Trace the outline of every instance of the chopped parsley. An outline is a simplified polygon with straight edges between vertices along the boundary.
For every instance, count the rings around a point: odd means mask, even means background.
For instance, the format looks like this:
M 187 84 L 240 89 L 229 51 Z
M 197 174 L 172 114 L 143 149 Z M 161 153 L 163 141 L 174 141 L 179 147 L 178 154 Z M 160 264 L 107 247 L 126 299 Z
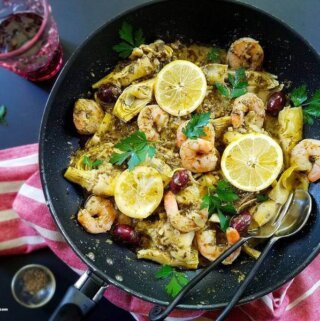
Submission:
M 103 161 L 98 159 L 94 161 L 91 160 L 89 156 L 85 155 L 83 158 L 83 161 L 82 161 L 85 166 L 90 169 L 94 169 L 100 166 L 103 162 Z
M 180 291 L 189 281 L 189 280 L 186 274 L 182 272 L 178 272 L 174 270 L 171 266 L 165 265 L 160 268 L 160 270 L 154 276 L 158 279 L 169 279 L 169 281 L 165 288 L 167 294 L 173 297 L 175 297 Z
M 209 191 L 209 193 L 203 197 L 200 209 L 208 208 L 209 218 L 213 214 L 217 214 L 219 218 L 220 223 L 220 227 L 223 232 L 227 232 L 226 231 L 230 224 L 230 219 L 229 215 L 234 215 L 237 213 L 235 208 L 233 202 L 239 199 L 239 196 L 235 193 L 233 187 L 226 181 L 222 180 L 217 183 L 217 187 L 215 191 Z
M 240 68 L 236 70 L 234 75 L 229 73 L 228 78 L 229 82 L 231 86 L 230 88 L 223 83 L 215 83 L 215 85 L 219 92 L 224 96 L 228 98 L 234 98 L 238 97 L 247 93 L 247 88 L 248 84 L 244 68 Z
M 187 124 L 182 130 L 183 134 L 187 136 L 187 137 L 191 139 L 195 139 L 199 137 L 206 136 L 205 132 L 204 131 L 204 126 L 206 126 L 209 122 L 211 113 L 209 112 L 207 113 L 201 113 L 193 115 L 191 119 L 189 120 Z
M 259 202 L 264 202 L 268 200 L 269 200 L 269 199 L 268 195 L 264 194 L 260 194 L 256 195 L 256 200 Z
M 307 88 L 306 84 L 296 88 L 289 94 L 290 99 L 295 107 L 300 106 L 302 106 L 303 115 L 304 121 L 306 124 L 311 125 L 314 123 L 314 118 L 320 118 L 320 89 L 316 90 L 312 96 L 308 100 Z
M 140 131 L 137 131 L 132 134 L 126 138 L 122 139 L 119 143 L 115 145 L 115 147 L 124 153 L 113 153 L 108 161 L 112 164 L 121 165 L 126 161 L 128 166 L 129 170 L 131 170 L 136 166 L 146 160 L 147 156 L 151 158 L 155 155 L 156 151 L 155 147 L 148 141 L 144 132 Z
M 208 54 L 208 60 L 214 63 L 219 63 L 220 61 L 220 57 L 221 49 L 216 47 L 215 47 L 211 48 L 211 49 Z
M 135 47 L 138 47 L 145 42 L 145 40 L 142 29 L 137 29 L 139 30 L 134 31 L 132 25 L 131 25 L 125 21 L 124 21 L 119 31 L 119 35 L 120 37 L 123 41 L 118 44 L 113 46 L 113 50 L 117 52 L 121 58 L 127 58 Z
M 6 124 L 6 122 L 5 118 L 7 114 L 7 110 L 6 106 L 2 105 L 0 107 L 0 124 Z

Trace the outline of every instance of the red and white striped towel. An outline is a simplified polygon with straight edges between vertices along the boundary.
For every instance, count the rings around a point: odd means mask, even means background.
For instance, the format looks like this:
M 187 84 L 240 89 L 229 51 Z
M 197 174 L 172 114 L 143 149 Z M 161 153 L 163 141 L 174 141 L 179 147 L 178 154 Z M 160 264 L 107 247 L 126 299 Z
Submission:
M 44 199 L 38 171 L 38 146 L 34 144 L 0 151 L 0 255 L 5 255 L 27 253 L 48 246 L 59 257 L 78 273 L 82 273 L 86 268 L 85 266 L 66 243 L 52 219 Z M 319 321 L 320 313 L 320 256 L 318 256 L 304 271 L 293 280 L 278 290 L 251 303 L 235 308 L 231 313 L 227 320 L 232 321 Z M 106 298 L 116 305 L 131 312 L 137 320 L 144 321 L 152 305 L 128 294 L 110 285 L 105 294 Z M 185 320 L 191 320 L 197 317 L 201 320 L 214 320 L 217 312 L 181 311 L 175 311 L 168 320 L 172 321 Z

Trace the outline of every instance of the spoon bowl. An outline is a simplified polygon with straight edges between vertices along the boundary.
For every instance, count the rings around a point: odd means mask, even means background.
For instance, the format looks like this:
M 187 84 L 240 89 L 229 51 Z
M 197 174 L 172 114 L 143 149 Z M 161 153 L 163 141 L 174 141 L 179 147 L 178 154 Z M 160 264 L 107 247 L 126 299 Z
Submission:
M 275 237 L 280 238 L 292 236 L 300 231 L 304 226 L 308 220 L 311 213 L 312 204 L 312 200 L 310 195 L 307 191 L 301 190 L 295 190 L 294 197 L 292 203 L 288 211 L 280 225 L 279 229 L 275 233 Z

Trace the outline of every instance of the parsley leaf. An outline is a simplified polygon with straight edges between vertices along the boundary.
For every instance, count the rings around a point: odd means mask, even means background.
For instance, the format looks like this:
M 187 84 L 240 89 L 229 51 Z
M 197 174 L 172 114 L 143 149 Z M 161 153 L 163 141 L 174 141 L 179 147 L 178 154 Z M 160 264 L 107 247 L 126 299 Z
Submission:
M 248 84 L 244 68 L 240 68 L 236 70 L 234 75 L 229 73 L 228 78 L 229 82 L 231 85 L 231 89 L 228 88 L 225 84 L 221 83 L 215 83 L 215 85 L 219 92 L 224 96 L 228 98 L 234 98 L 238 97 L 247 93 L 247 88 Z
M 203 197 L 202 202 L 200 208 L 208 208 L 208 212 L 209 216 L 215 213 L 218 215 L 220 223 L 221 230 L 225 232 L 229 226 L 230 222 L 230 217 L 227 215 L 234 215 L 237 213 L 235 208 L 232 202 L 239 199 L 238 195 L 235 193 L 233 187 L 226 181 L 222 180 L 217 183 L 217 187 L 215 192 L 211 191 Z
M 268 200 L 269 200 L 269 199 L 268 195 L 264 194 L 260 194 L 256 195 L 256 200 L 259 202 L 264 202 Z
M 209 60 L 214 63 L 216 63 L 220 62 L 220 55 L 221 49 L 216 47 L 214 47 L 209 51 L 208 56 L 208 60 Z
M 145 133 L 141 131 L 136 131 L 131 135 L 126 138 L 121 140 L 115 147 L 125 153 L 113 153 L 108 161 L 112 164 L 121 165 L 126 161 L 128 161 L 128 166 L 129 170 L 133 169 L 137 165 L 145 161 L 146 157 L 149 156 L 150 158 L 154 157 L 156 151 L 154 147 L 147 140 Z
M 230 217 L 225 216 L 219 208 L 218 210 L 218 214 L 217 212 L 219 219 L 220 223 L 220 227 L 222 231 L 226 232 L 226 231 L 230 224 Z
M 307 89 L 306 85 L 302 85 L 302 86 L 296 88 L 291 92 L 289 96 L 295 107 L 300 106 L 306 101 L 308 97 L 307 96 Z
M 165 265 L 160 268 L 160 269 L 155 275 L 157 279 L 165 279 L 170 278 L 169 282 L 168 283 L 165 287 L 166 292 L 170 295 L 170 296 L 175 297 L 180 291 L 189 281 L 189 280 L 186 274 L 182 272 L 178 272 L 174 270 L 171 266 Z
M 299 87 L 294 89 L 289 95 L 290 98 L 292 102 L 295 107 L 300 106 L 304 107 L 303 110 L 303 118 L 305 123 L 311 126 L 314 122 L 314 118 L 320 118 L 320 89 L 316 90 L 312 97 L 309 100 L 308 98 L 306 85 L 303 85 Z
M 5 118 L 7 113 L 7 110 L 6 106 L 2 105 L 0 107 L 0 124 L 6 124 Z
M 127 58 L 135 47 L 138 47 L 145 42 L 145 39 L 143 35 L 143 31 L 140 29 L 133 31 L 133 27 L 128 22 L 124 21 L 119 31 L 119 36 L 123 41 L 118 44 L 113 46 L 113 50 L 117 52 L 121 58 Z
M 157 271 L 155 275 L 157 279 L 162 279 L 166 278 L 170 276 L 173 270 L 173 268 L 172 267 L 167 265 L 163 265 L 160 269 L 161 270 Z
M 83 161 L 82 161 L 84 165 L 88 167 L 89 169 L 93 169 L 99 167 L 103 162 L 102 160 L 98 160 L 98 159 L 94 161 L 91 160 L 89 156 L 85 155 L 83 158 Z
M 216 192 L 221 201 L 228 202 L 230 202 L 235 201 L 239 199 L 239 197 L 234 191 L 234 189 L 227 181 L 221 180 L 217 183 L 217 187 Z
M 314 121 L 313 118 L 320 118 L 320 91 L 318 88 L 314 94 L 314 95 L 303 105 L 308 107 L 303 108 L 303 114 L 305 123 L 312 125 Z
M 209 122 L 211 113 L 209 112 L 207 113 L 201 113 L 193 115 L 191 119 L 189 120 L 187 124 L 182 130 L 183 134 L 185 134 L 188 138 L 193 139 L 195 139 L 199 137 L 206 136 L 205 132 L 204 131 L 204 126 L 206 126 Z

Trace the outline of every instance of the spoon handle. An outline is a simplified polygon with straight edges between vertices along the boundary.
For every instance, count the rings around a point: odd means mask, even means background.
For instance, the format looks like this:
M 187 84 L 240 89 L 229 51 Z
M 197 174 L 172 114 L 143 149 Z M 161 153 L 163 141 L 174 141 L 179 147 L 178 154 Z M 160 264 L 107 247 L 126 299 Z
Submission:
M 254 265 L 254 266 L 243 282 L 239 287 L 234 295 L 232 299 L 217 318 L 216 317 L 216 321 L 223 321 L 225 318 L 236 304 L 247 287 L 248 285 L 256 274 L 259 268 L 263 262 L 265 258 L 275 242 L 277 241 L 277 237 L 272 237 L 269 241 L 258 259 Z
M 187 293 L 196 285 L 208 274 L 212 271 L 215 266 L 216 266 L 237 249 L 249 240 L 251 237 L 241 239 L 227 250 L 223 253 L 214 261 L 210 264 L 197 275 L 183 288 L 169 305 L 164 309 L 157 305 L 152 308 L 149 313 L 149 321 L 160 321 L 165 319 Z

